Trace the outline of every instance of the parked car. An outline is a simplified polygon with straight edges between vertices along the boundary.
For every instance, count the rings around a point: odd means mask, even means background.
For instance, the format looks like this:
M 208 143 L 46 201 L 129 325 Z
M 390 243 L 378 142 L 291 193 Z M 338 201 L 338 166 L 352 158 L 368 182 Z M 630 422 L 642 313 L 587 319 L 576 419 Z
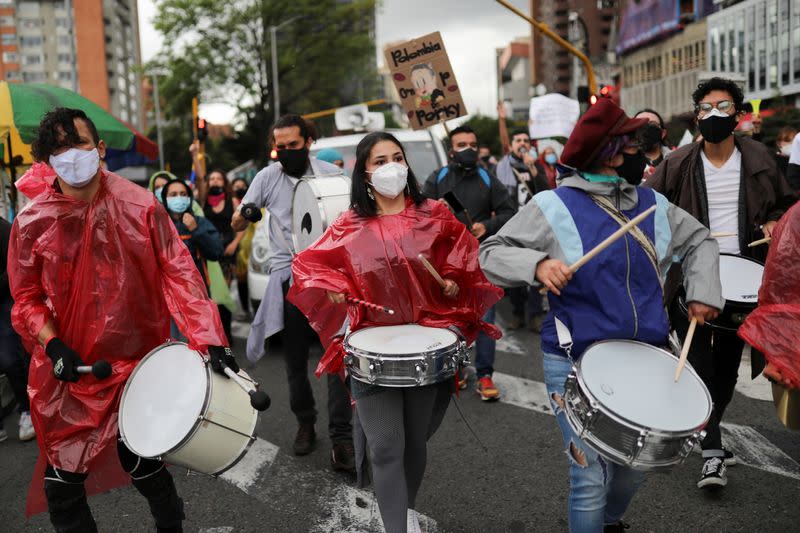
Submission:
M 386 130 L 394 135 L 404 146 L 409 164 L 420 184 L 436 169 L 447 164 L 447 155 L 441 142 L 427 130 Z M 256 309 L 262 298 L 268 281 L 269 257 L 268 214 L 258 223 L 252 243 L 253 247 L 248 271 L 249 295 L 253 309 Z M 360 133 L 319 139 L 312 145 L 311 152 L 312 156 L 324 148 L 335 148 L 341 152 L 344 158 L 345 166 L 344 171 L 351 176 L 355 162 L 355 151 L 358 144 L 367 133 Z

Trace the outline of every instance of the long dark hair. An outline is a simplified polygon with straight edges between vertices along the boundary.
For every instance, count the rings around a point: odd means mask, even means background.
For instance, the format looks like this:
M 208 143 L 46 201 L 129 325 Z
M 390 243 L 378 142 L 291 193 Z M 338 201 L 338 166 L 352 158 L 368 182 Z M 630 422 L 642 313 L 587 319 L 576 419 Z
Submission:
M 377 202 L 369 197 L 368 192 L 366 165 L 374 146 L 381 141 L 390 141 L 399 147 L 407 164 L 408 162 L 403 145 L 392 134 L 385 132 L 372 132 L 364 137 L 359 143 L 356 149 L 356 159 L 352 176 L 351 199 L 351 207 L 359 216 L 366 217 L 377 216 Z M 411 168 L 409 167 L 407 179 L 407 186 L 408 194 L 417 206 L 421 205 L 425 199 L 421 192 L 416 178 Z

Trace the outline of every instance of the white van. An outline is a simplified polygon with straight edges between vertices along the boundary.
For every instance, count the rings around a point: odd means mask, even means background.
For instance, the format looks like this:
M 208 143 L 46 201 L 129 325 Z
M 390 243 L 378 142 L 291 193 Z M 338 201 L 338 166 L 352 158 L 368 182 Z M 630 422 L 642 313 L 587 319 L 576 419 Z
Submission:
M 441 142 L 428 130 L 385 130 L 393 135 L 403 144 L 410 167 L 421 185 L 433 171 L 447 164 L 447 155 Z M 255 310 L 263 296 L 268 280 L 270 250 L 269 249 L 268 226 L 269 215 L 268 214 L 258 223 L 252 243 L 252 250 L 248 270 L 249 296 L 251 300 L 251 307 Z M 357 145 L 368 132 L 319 139 L 311 147 L 312 157 L 320 150 L 326 148 L 334 148 L 341 152 L 344 158 L 346 174 L 351 175 L 355 162 L 355 153 Z

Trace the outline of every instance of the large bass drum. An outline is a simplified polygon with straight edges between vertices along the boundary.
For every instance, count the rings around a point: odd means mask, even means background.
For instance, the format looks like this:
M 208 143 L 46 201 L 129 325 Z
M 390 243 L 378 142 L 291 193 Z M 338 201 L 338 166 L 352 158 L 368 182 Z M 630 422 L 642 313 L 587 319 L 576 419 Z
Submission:
M 625 340 L 611 340 L 598 342 L 590 346 L 575 365 L 565 384 L 564 409 L 569 424 L 585 443 L 607 459 L 640 470 L 653 470 L 667 468 L 682 462 L 704 435 L 703 429 L 711 416 L 712 404 L 709 392 L 694 370 L 687 364 L 678 382 L 674 382 L 674 373 L 678 360 L 669 352 L 641 342 Z
M 351 181 L 347 176 L 341 176 L 319 177 L 299 180 L 295 187 L 293 203 L 293 242 L 296 253 L 304 250 L 316 241 L 336 218 L 344 211 L 349 208 Z
M 202 473 L 218 475 L 232 467 L 244 456 L 255 438 L 257 411 L 250 405 L 250 397 L 232 380 L 213 372 L 200 354 L 183 343 L 167 343 L 156 348 L 143 358 L 133 371 L 123 391 L 119 414 L 119 428 L 121 437 L 128 448 L 138 455 L 147 458 L 156 458 Z M 240 377 L 250 380 L 246 373 L 240 371 Z

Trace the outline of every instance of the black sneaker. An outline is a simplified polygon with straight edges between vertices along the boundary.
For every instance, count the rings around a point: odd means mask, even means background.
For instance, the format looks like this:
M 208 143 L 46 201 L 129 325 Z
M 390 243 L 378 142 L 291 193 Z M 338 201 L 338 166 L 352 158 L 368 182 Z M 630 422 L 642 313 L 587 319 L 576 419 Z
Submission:
M 738 461 L 734 454 L 729 450 L 723 447 L 724 454 L 724 462 L 727 467 L 738 465 Z
M 608 524 L 604 525 L 603 533 L 624 533 L 625 530 L 630 529 L 630 525 L 623 522 L 622 520 L 617 523 L 613 524 Z
M 316 441 L 315 429 L 313 424 L 300 424 L 294 441 L 293 448 L 295 455 L 302 456 L 309 454 L 313 451 Z
M 712 488 L 717 487 L 723 487 L 727 484 L 726 467 L 724 458 L 720 457 L 712 457 L 705 460 L 701 474 L 701 478 L 697 484 L 698 489 L 708 487 Z
M 351 472 L 355 472 L 355 462 L 354 447 L 352 441 L 341 441 L 333 444 L 331 451 L 331 466 L 334 470 Z

